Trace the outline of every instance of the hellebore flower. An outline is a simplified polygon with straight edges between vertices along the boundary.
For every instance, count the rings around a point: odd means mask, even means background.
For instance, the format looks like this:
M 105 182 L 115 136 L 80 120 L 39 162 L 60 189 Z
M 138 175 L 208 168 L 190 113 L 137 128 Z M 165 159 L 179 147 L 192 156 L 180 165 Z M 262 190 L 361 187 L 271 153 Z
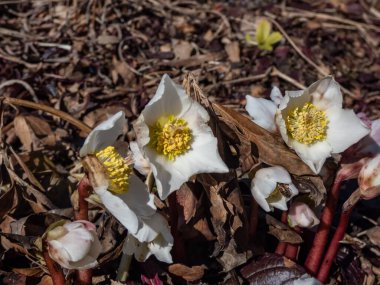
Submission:
M 252 181 L 251 186 L 251 192 L 254 198 L 257 202 L 266 212 L 273 211 L 273 208 L 277 208 L 281 210 L 287 210 L 287 202 L 294 196 L 298 194 L 298 190 L 292 182 L 291 178 L 289 174 L 286 169 L 280 166 L 272 166 L 274 167 L 263 168 L 257 171 Z
M 371 199 L 376 197 L 380 195 L 380 153 L 378 155 L 371 159 L 366 162 L 360 171 L 358 179 L 360 195 L 362 199 Z
M 291 227 L 295 227 L 298 226 L 304 228 L 310 228 L 314 226 L 319 224 L 319 220 L 314 213 L 307 204 L 299 202 L 295 202 L 291 204 L 288 215 L 288 222 Z
M 168 195 L 176 190 L 193 175 L 201 173 L 224 173 L 229 171 L 218 152 L 217 141 L 211 129 L 207 124 L 210 118 L 206 110 L 197 102 L 185 94 L 183 88 L 173 82 L 168 75 L 164 75 L 160 83 L 155 95 L 145 107 L 141 114 L 135 123 L 134 128 L 140 148 L 149 162 L 155 179 L 158 193 L 161 199 L 165 199 Z
M 149 193 L 147 187 L 137 176 L 133 175 L 131 167 L 132 162 L 122 157 L 113 145 L 116 139 L 122 133 L 125 122 L 125 117 L 123 112 L 119 112 L 95 127 L 86 139 L 85 143 L 80 151 L 80 155 L 85 157 L 83 162 L 89 172 L 90 181 L 94 190 L 107 210 L 135 237 L 141 242 L 149 242 L 153 243 L 158 236 L 170 237 L 166 242 L 169 252 L 172 246 L 172 239 L 167 221 L 156 211 L 156 207 L 154 203 L 154 195 Z M 171 263 L 171 259 L 166 261 Z
M 51 258 L 63 267 L 69 269 L 86 269 L 94 267 L 98 264 L 96 259 L 101 252 L 102 248 L 97 235 L 95 225 L 90 222 L 83 220 L 76 221 L 57 226 L 47 232 L 46 237 L 48 248 L 48 252 Z
M 319 173 L 326 159 L 335 153 L 341 153 L 369 133 L 369 129 L 355 114 L 352 110 L 341 109 L 343 100 L 339 84 L 330 76 L 316 82 L 303 91 L 287 91 L 276 113 L 276 121 L 282 137 L 286 144 L 296 152 L 300 157 L 315 173 Z
M 280 103 L 282 98 L 283 98 L 281 93 L 278 87 L 273 87 L 270 95 L 271 101 L 263 98 L 258 98 L 248 95 L 246 97 L 246 110 L 253 119 L 253 122 L 272 133 L 278 133 L 278 129 L 275 122 L 275 116 L 277 107 Z

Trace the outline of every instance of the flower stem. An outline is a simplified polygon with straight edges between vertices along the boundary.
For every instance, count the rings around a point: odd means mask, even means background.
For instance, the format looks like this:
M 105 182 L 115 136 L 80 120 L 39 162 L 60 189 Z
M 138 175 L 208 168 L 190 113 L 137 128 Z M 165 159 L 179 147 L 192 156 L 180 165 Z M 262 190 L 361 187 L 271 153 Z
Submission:
M 127 279 L 129 275 L 129 270 L 132 259 L 132 255 L 130 255 L 123 253 L 119 266 L 117 276 L 117 280 L 121 282 L 125 282 Z
M 277 246 L 275 253 L 282 255 L 284 255 L 285 252 L 287 247 L 287 243 L 285 242 L 280 241 Z M 281 221 L 282 223 L 286 223 L 287 221 L 288 212 L 287 211 L 283 211 L 281 217 Z
M 50 257 L 47 249 L 47 245 L 44 241 L 43 248 L 43 256 L 46 263 L 46 265 L 49 271 L 54 285 L 65 285 L 65 279 L 62 270 L 57 263 L 55 263 Z
M 80 181 L 77 189 L 79 196 L 78 207 L 74 207 L 74 212 L 75 220 L 84 220 L 88 221 L 89 218 L 88 213 L 88 203 L 85 199 L 89 197 L 89 191 L 90 193 L 91 186 L 87 177 L 88 176 L 84 176 L 81 181 Z M 92 284 L 92 269 L 82 269 L 84 270 L 79 270 L 77 271 L 76 280 L 76 284 L 81 285 L 88 285 Z
M 326 244 L 327 244 L 328 236 L 330 230 L 339 196 L 341 183 L 345 178 L 338 172 L 331 190 L 328 194 L 326 205 L 323 211 L 321 216 L 320 223 L 311 248 L 309 252 L 304 266 L 312 275 L 316 275 L 318 271 L 324 252 Z
M 342 212 L 340 218 L 339 224 L 336 230 L 329 247 L 322 263 L 319 271 L 317 277 L 317 279 L 323 283 L 327 281 L 330 270 L 332 263 L 336 256 L 339 247 L 339 243 L 343 238 L 347 228 L 349 222 L 349 218 L 352 211 L 354 207 L 352 207 L 347 210 Z

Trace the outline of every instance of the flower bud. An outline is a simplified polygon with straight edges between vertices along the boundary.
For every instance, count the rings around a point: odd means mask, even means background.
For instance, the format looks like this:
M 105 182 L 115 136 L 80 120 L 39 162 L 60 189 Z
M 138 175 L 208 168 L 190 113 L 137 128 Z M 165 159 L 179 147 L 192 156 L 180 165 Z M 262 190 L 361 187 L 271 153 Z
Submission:
M 320 222 L 319 220 L 314 213 L 307 204 L 299 202 L 295 202 L 291 204 L 288 215 L 288 222 L 291 227 L 295 227 L 297 226 L 305 228 L 310 228 L 316 225 Z
M 366 199 L 371 199 L 376 197 L 380 195 L 380 154 L 373 158 L 368 161 L 362 168 L 359 174 L 358 180 L 360 193 L 361 193 L 361 198 Z
M 55 261 L 63 267 L 69 269 L 85 269 L 94 267 L 98 264 L 96 260 L 101 251 L 101 245 L 97 236 L 95 225 L 87 221 L 81 220 L 80 221 L 76 221 L 57 226 L 50 230 L 46 234 L 46 238 L 49 256 Z

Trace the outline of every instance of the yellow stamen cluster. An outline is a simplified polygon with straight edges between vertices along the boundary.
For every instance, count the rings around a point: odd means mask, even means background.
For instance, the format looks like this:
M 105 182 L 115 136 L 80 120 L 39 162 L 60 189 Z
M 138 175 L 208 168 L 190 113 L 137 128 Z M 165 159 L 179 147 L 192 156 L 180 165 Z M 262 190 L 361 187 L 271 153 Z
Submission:
M 104 149 L 100 151 L 95 154 L 98 159 L 104 167 L 108 176 L 109 180 L 109 190 L 115 194 L 119 194 L 124 193 L 128 191 L 128 183 L 129 175 L 131 174 L 131 170 L 125 160 L 117 151 L 114 146 L 109 146 Z
M 301 108 L 297 107 L 290 113 L 286 119 L 286 125 L 289 136 L 295 140 L 301 143 L 309 145 L 314 143 L 318 141 L 322 141 L 326 139 L 327 135 L 328 120 L 324 111 L 319 110 L 311 103 L 307 103 Z
M 187 123 L 184 119 L 176 118 L 173 114 L 159 119 L 154 126 L 150 128 L 150 146 L 156 150 L 159 154 L 163 154 L 165 156 L 170 160 L 174 160 L 178 156 L 183 154 L 188 151 L 191 147 L 192 136 L 191 131 Z

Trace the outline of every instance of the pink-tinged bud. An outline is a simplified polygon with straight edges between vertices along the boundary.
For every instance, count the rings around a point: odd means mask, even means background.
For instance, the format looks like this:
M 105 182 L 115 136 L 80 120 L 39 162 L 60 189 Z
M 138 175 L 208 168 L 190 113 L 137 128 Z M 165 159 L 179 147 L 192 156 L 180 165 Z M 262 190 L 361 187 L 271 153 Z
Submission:
M 366 199 L 371 199 L 376 197 L 380 195 L 380 154 L 373 158 L 367 161 L 367 162 L 362 168 L 359 174 L 358 180 L 360 193 L 361 193 L 361 198 Z
M 288 215 L 288 222 L 291 227 L 295 227 L 297 226 L 305 228 L 310 228 L 316 225 L 320 222 L 319 220 L 314 213 L 307 204 L 299 202 L 295 202 L 291 204 Z
M 51 258 L 63 267 L 69 269 L 86 269 L 94 267 L 98 264 L 96 260 L 100 253 L 102 248 L 97 235 L 95 225 L 87 221 L 80 220 L 55 227 L 47 232 L 46 239 L 48 246 L 48 252 Z

